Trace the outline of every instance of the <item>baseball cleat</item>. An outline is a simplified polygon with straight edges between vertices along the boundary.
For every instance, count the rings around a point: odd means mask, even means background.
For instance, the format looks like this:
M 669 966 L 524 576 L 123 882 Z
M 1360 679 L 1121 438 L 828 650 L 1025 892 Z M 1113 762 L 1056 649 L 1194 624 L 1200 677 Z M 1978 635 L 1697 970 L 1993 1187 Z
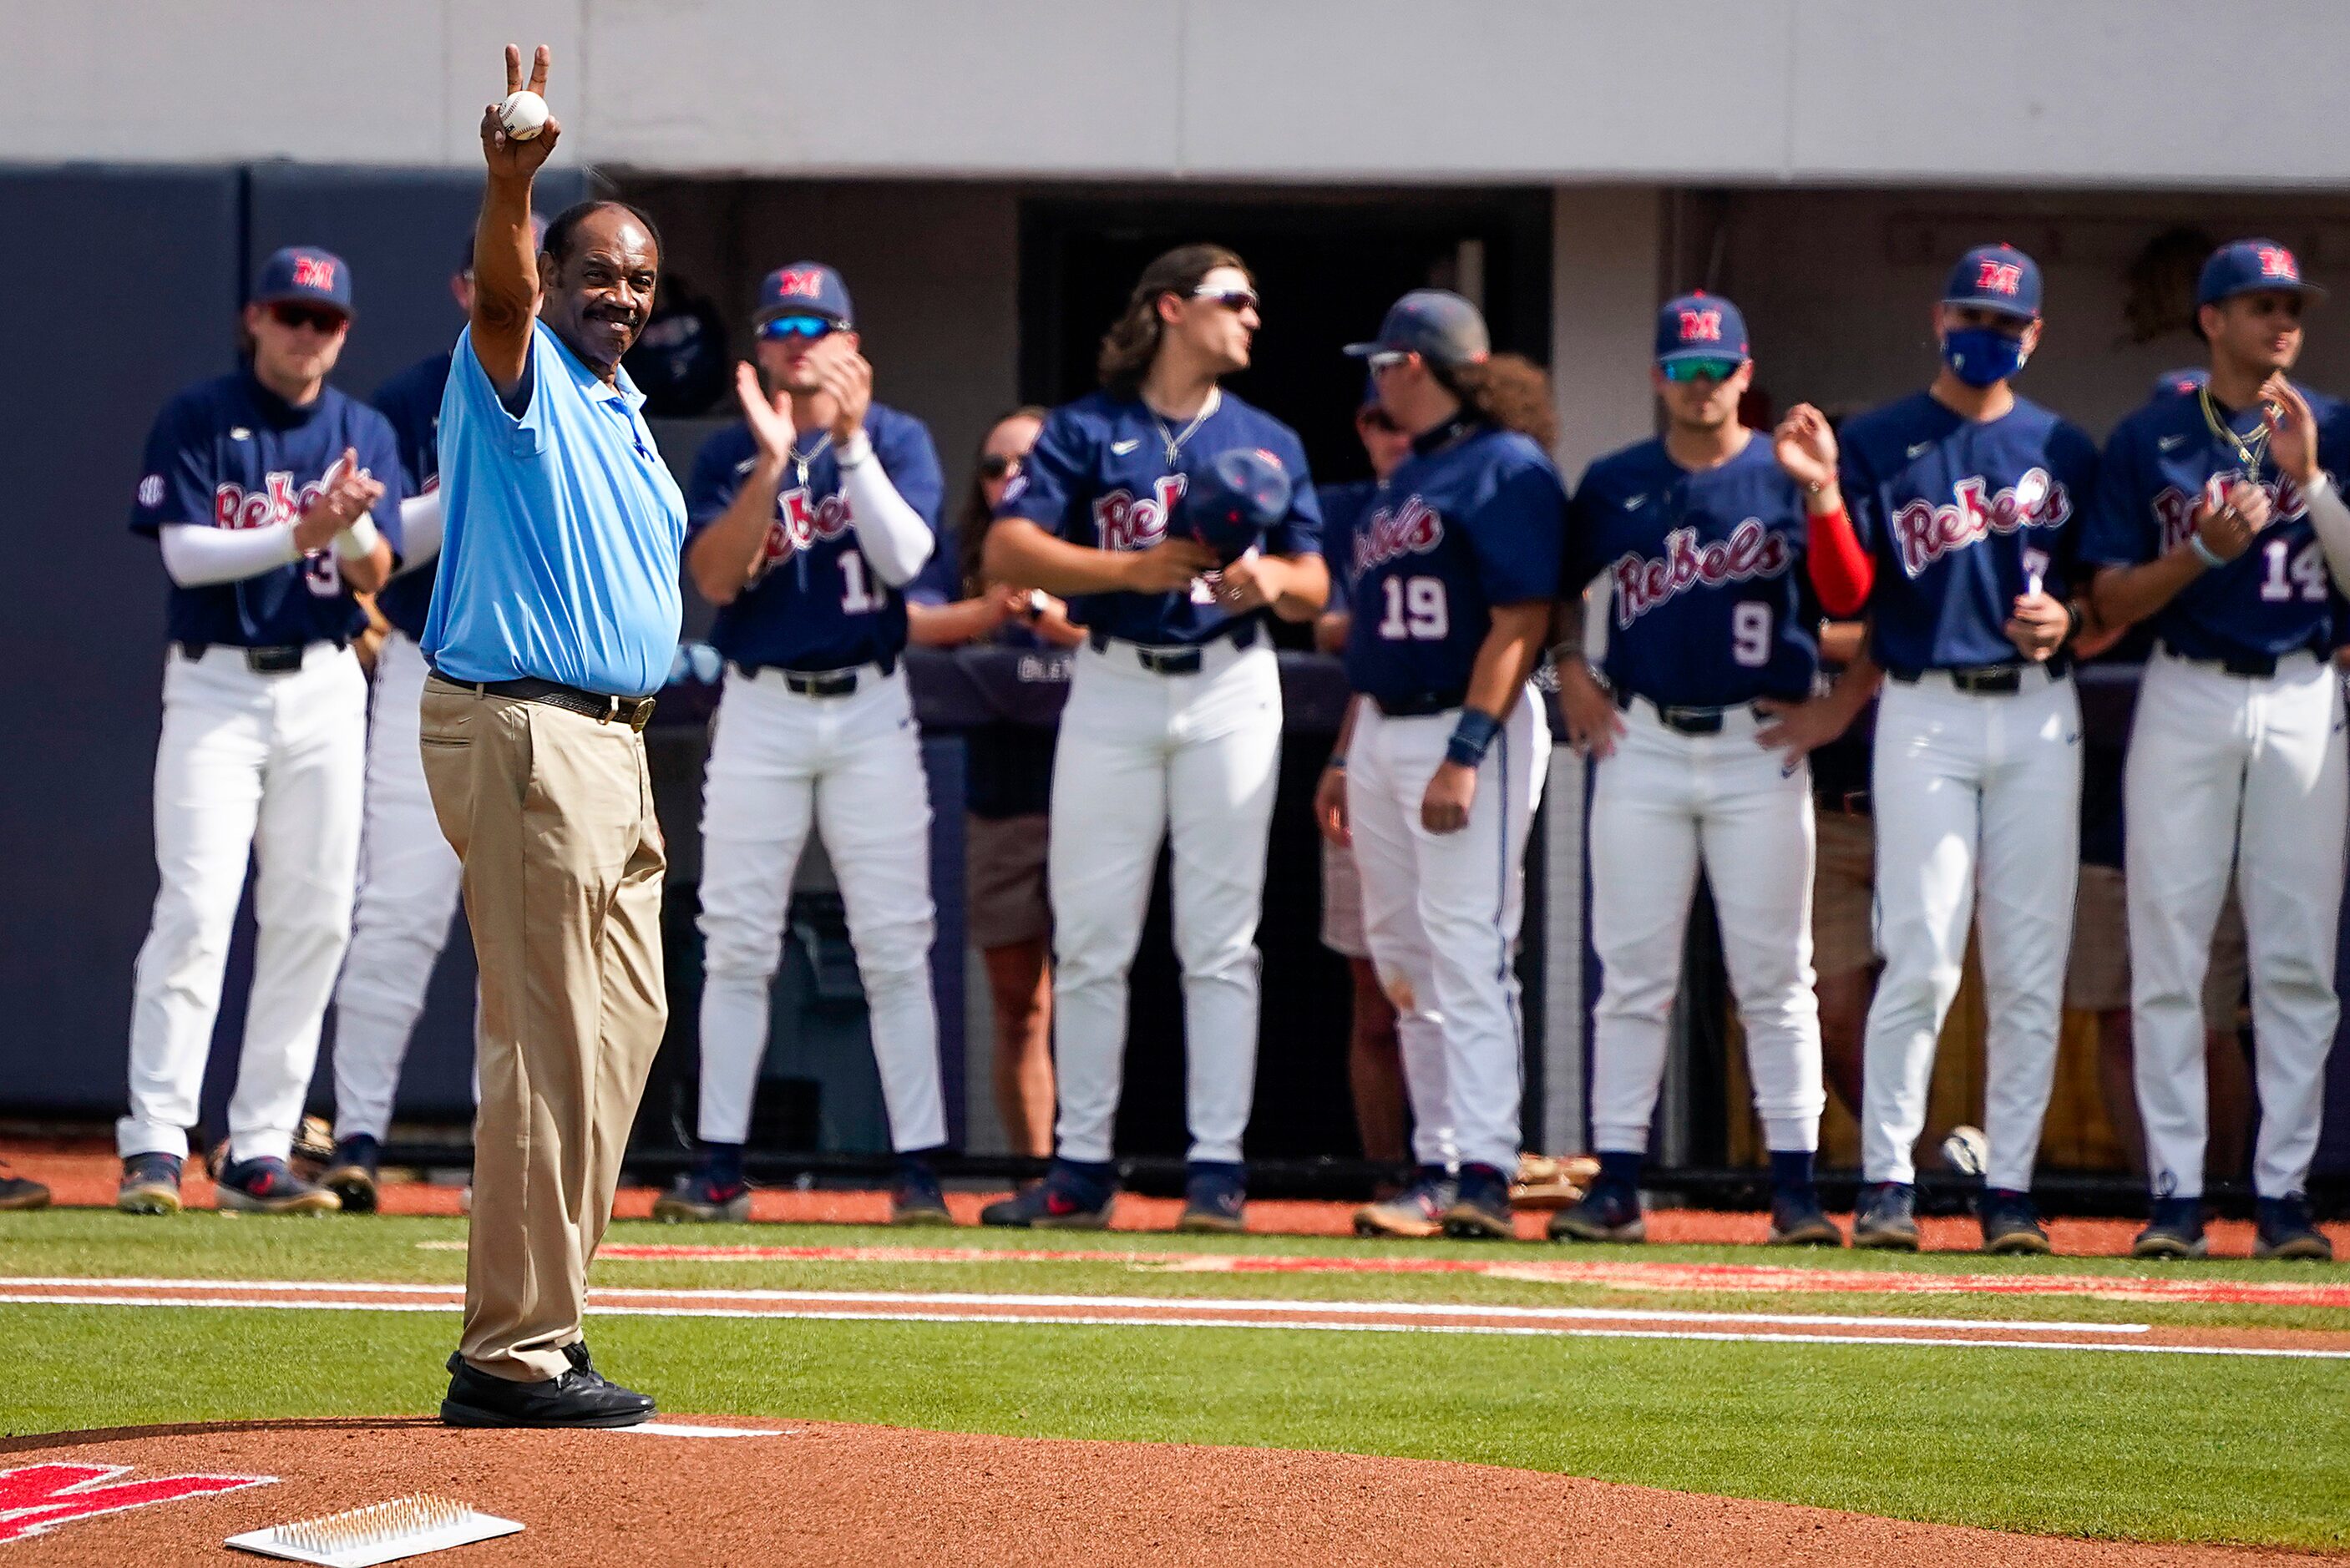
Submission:
M 1856 1248 L 1916 1251 L 1918 1246 L 1918 1232 L 1914 1215 L 1914 1191 L 1908 1183 L 1887 1182 L 1872 1184 L 1863 1189 L 1856 1209 L 1850 1243 Z
M 2256 1233 L 2252 1257 L 2262 1260 L 2333 1261 L 2333 1244 L 2312 1221 L 2304 1195 L 2296 1194 L 2282 1199 L 2259 1199 L 2256 1206 Z
M 655 1200 L 650 1217 L 663 1222 L 743 1222 L 748 1220 L 751 1207 L 751 1190 L 747 1183 L 739 1179 L 723 1185 L 706 1169 L 688 1173 Z
M 182 1211 L 181 1186 L 182 1161 L 179 1157 L 162 1153 L 148 1153 L 130 1157 L 123 1161 L 123 1174 L 115 1206 L 122 1212 L 142 1214 L 169 1214 Z
M 1773 1193 L 1768 1244 L 1777 1246 L 1824 1246 L 1840 1248 L 1846 1245 L 1846 1236 L 1824 1210 L 1814 1189 L 1806 1187 L 1799 1189 L 1783 1189 Z
M 653 1399 L 611 1382 L 594 1370 L 583 1346 L 566 1347 L 567 1369 L 555 1378 L 534 1382 L 513 1381 L 480 1372 L 453 1354 L 448 1362 L 451 1382 L 439 1413 L 444 1425 L 480 1428 L 615 1428 L 639 1425 L 656 1414 Z
M 1245 1231 L 1245 1168 L 1235 1162 L 1193 1161 L 1189 1168 L 1186 1187 L 1186 1204 L 1175 1229 L 1181 1233 L 1237 1234 Z
M 361 1134 L 337 1142 L 318 1183 L 336 1194 L 346 1212 L 373 1213 L 379 1206 L 378 1178 L 379 1143 L 372 1136 Z
M 1445 1215 L 1455 1200 L 1456 1189 L 1451 1176 L 1440 1167 L 1430 1167 L 1410 1187 L 1388 1199 L 1375 1201 L 1357 1210 L 1353 1224 L 1357 1236 L 1428 1239 L 1443 1233 Z
M 1521 1210 L 1560 1210 L 1578 1202 L 1599 1172 L 1599 1161 L 1588 1155 L 1555 1157 L 1529 1152 L 1522 1154 L 1509 1193 L 1513 1208 Z
M 43 1183 L 13 1175 L 5 1162 L 0 1162 L 0 1211 L 23 1211 L 47 1208 L 51 1200 L 50 1189 Z
M 1595 1182 L 1580 1203 L 1554 1214 L 1547 1227 L 1547 1235 L 1554 1241 L 1637 1243 L 1645 1241 L 1645 1217 L 1638 1189 L 1615 1179 L 1603 1179 Z
M 981 1220 L 984 1225 L 1038 1229 L 1107 1230 L 1112 1216 L 1117 1189 L 1105 1164 L 1097 1177 L 1056 1158 L 1042 1181 L 982 1210 Z
M 279 1214 L 314 1214 L 338 1211 L 342 1207 L 337 1195 L 296 1175 L 285 1159 L 270 1157 L 230 1161 L 221 1174 L 216 1189 L 216 1207 L 224 1210 Z
M 2203 1229 L 2199 1198 L 2155 1199 L 2149 1221 L 2133 1241 L 2131 1256 L 2139 1259 L 2164 1260 L 2197 1260 L 2208 1256 L 2208 1244 Z
M 943 1227 L 954 1224 L 937 1176 L 927 1160 L 918 1157 L 899 1157 L 889 1191 L 889 1225 L 903 1227 Z
M 2001 1255 L 2047 1255 L 2054 1251 L 2049 1237 L 2039 1220 L 2032 1199 L 2027 1193 L 1995 1188 L 1986 1189 L 1978 1208 L 1982 1241 L 1981 1251 Z
M 1459 1239 L 1514 1239 L 1515 1231 L 1506 1179 L 1499 1169 L 1487 1164 L 1463 1164 L 1456 1179 L 1452 1200 L 1441 1216 L 1445 1234 Z

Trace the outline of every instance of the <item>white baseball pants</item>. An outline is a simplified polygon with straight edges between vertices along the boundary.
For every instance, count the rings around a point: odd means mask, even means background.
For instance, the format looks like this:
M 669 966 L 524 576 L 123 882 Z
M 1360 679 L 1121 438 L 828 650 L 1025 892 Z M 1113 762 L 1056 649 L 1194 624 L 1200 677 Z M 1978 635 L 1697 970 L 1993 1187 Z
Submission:
M 770 1034 L 770 985 L 778 964 L 793 877 L 811 826 L 821 834 L 839 884 L 863 987 L 893 1147 L 900 1151 L 933 1148 L 946 1143 L 936 1008 L 929 974 L 935 920 L 929 879 L 930 802 L 919 737 L 902 669 L 884 677 L 868 667 L 854 692 L 839 697 L 806 696 L 789 691 L 781 671 L 728 669 L 705 778 L 700 927 L 704 944 L 699 1133 L 703 1141 L 738 1145 L 747 1138 L 757 1076 Z
M 1962 693 L 1938 671 L 1911 683 L 1887 680 L 1881 701 L 1874 749 L 1873 803 L 1877 832 L 1877 945 L 1886 961 L 1867 1021 L 1864 1051 L 1863 1163 L 1869 1182 L 1913 1181 L 1912 1147 L 1923 1128 L 1938 1036 L 1960 981 L 1970 920 L 1979 918 L 1987 1015 L 1985 1122 L 1988 1186 L 2028 1191 L 2054 1077 L 2077 875 L 2081 752 L 2078 697 L 2071 681 L 2033 667 L 2017 694 Z
M 1190 1157 L 1193 1161 L 1238 1162 L 1253 1101 L 1259 1020 L 1258 925 L 1281 738 L 1282 708 L 1275 652 L 1263 641 L 1243 649 L 1219 640 L 1202 647 L 1200 672 L 1165 676 L 1142 668 L 1129 645 L 1079 649 L 1061 722 L 1053 784 L 1047 874 L 1054 915 L 1057 1153 L 1070 1161 L 1107 1162 L 1122 1083 L 1130 965 L 1139 944 L 1161 841 L 1171 841 L 1173 940 L 1183 976 Z
M 441 830 L 424 778 L 420 748 L 420 704 L 428 668 L 418 646 L 396 630 L 386 638 L 377 661 L 366 764 L 365 809 L 358 895 L 348 954 L 335 996 L 335 1136 L 338 1140 L 362 1135 L 383 1140 L 390 1124 L 402 1064 L 439 956 L 447 945 L 459 900 L 462 864 Z
M 2147 663 L 2125 771 L 2127 889 L 2137 1091 L 2146 1132 L 2151 1183 L 2158 1197 L 2200 1197 L 2209 1118 L 2200 992 L 2232 862 L 2249 936 L 2254 1031 L 2254 1074 L 2261 1111 L 2253 1168 L 2257 1194 L 2276 1199 L 2302 1191 L 2319 1139 L 2326 1059 L 2334 1038 L 2339 1008 L 2334 981 L 2350 784 L 2342 684 L 2330 664 L 2305 654 L 2285 659 L 2273 677 L 2242 678 L 2158 652 Z
M 1773 1151 L 1814 1151 L 1825 1093 L 1810 941 L 1814 832 L 1807 765 L 1755 743 L 1759 722 L 1750 709 L 1730 711 L 1716 734 L 1690 736 L 1666 727 L 1651 704 L 1637 700 L 1626 713 L 1627 732 L 1596 767 L 1590 830 L 1594 946 L 1603 966 L 1602 992 L 1595 1014 L 1592 1081 L 1594 1148 L 1645 1152 L 1666 1062 L 1670 1013 L 1679 990 L 1690 906 L 1700 863 L 1711 887 L 1732 991 L 1738 1002 L 1758 1115 Z
M 228 1131 L 235 1158 L 287 1157 L 314 1067 L 325 1008 L 348 938 L 362 810 L 368 688 L 355 654 L 328 643 L 312 644 L 300 670 L 256 675 L 239 649 L 214 645 L 198 660 L 172 649 L 163 679 L 164 714 L 155 771 L 154 829 L 160 881 L 150 931 L 137 958 L 130 1044 L 130 1113 L 116 1125 L 120 1154 L 188 1153 L 187 1129 L 196 1125 L 226 960 L 250 857 L 258 862 L 254 902 L 259 938 Z
M 1482 1163 L 1513 1176 L 1520 1150 L 1523 1046 L 1515 959 L 1523 910 L 1524 855 L 1551 750 L 1546 721 L 1530 688 L 1513 710 L 1478 771 L 1469 824 L 1456 834 L 1433 835 L 1421 823 L 1421 802 L 1460 716 L 1458 710 L 1426 716 L 1388 717 L 1367 701 L 1358 703 L 1347 758 L 1347 812 L 1363 888 L 1366 937 L 1382 984 L 1397 1009 L 1399 1046 L 1415 1117 L 1415 1159 L 1421 1164 Z

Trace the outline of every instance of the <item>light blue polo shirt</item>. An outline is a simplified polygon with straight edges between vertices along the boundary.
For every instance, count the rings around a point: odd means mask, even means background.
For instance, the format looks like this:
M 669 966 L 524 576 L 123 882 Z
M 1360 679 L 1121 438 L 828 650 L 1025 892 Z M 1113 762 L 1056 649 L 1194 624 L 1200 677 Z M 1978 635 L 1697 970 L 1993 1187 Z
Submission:
M 660 687 L 671 667 L 681 628 L 680 558 L 686 520 L 682 496 L 639 410 L 644 399 L 622 369 L 616 387 L 604 382 L 541 322 L 533 323 L 528 404 L 518 419 L 504 407 L 470 344 L 470 327 L 459 337 L 441 408 L 439 435 L 444 528 L 442 560 L 421 647 L 436 670 L 455 681 L 494 681 L 532 676 L 605 694 L 639 697 Z

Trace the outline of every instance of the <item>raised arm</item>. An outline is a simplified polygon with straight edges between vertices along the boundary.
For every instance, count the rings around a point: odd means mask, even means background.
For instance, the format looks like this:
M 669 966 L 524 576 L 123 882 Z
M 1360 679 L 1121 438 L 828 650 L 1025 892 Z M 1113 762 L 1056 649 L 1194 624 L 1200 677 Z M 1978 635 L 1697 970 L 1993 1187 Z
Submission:
M 536 245 L 531 222 L 531 186 L 536 171 L 547 160 L 560 134 L 560 124 L 550 116 L 538 134 L 525 140 L 510 137 L 503 128 L 497 103 L 484 108 L 481 130 L 487 175 L 473 244 L 473 288 L 470 337 L 473 352 L 501 398 L 511 397 L 523 382 L 539 295 Z M 527 89 L 544 97 L 550 62 L 549 50 L 543 45 L 536 48 Z M 525 88 L 519 49 L 508 44 L 504 55 L 507 94 Z

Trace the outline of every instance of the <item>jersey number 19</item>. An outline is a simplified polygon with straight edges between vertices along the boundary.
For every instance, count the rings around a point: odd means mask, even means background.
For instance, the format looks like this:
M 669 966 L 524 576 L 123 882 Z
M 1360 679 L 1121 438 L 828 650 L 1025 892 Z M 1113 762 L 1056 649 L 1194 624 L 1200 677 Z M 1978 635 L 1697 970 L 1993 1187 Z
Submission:
M 1448 600 L 1444 581 L 1434 576 L 1388 577 L 1384 580 L 1385 615 L 1377 628 L 1381 638 L 1391 640 L 1443 640 L 1450 631 Z

